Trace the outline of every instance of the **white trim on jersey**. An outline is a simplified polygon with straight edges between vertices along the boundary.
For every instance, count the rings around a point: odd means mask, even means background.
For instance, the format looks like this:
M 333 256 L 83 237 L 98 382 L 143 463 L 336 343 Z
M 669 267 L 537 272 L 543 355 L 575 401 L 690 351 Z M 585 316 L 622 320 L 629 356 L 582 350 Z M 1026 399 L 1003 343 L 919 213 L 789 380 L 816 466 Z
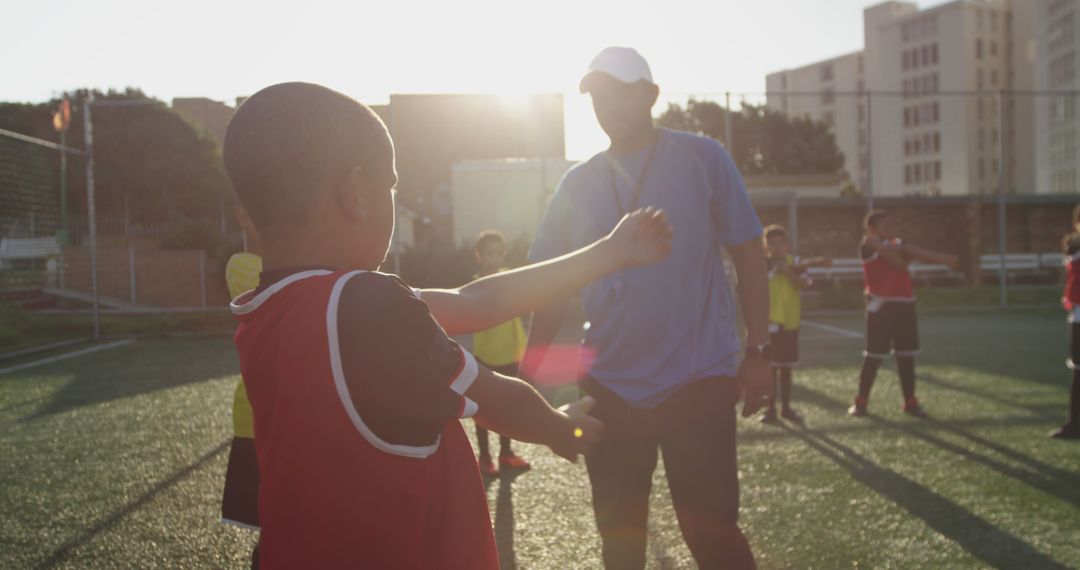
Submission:
M 1076 305 L 1068 312 L 1067 319 L 1067 324 L 1080 324 L 1080 305 Z
M 234 526 L 241 528 L 258 532 L 262 529 L 258 526 L 245 523 L 234 520 L 228 518 L 222 517 L 220 520 L 221 523 Z
M 433 455 L 438 449 L 441 439 L 441 433 L 432 445 L 425 446 L 413 446 L 389 443 L 381 439 L 364 423 L 353 402 L 346 383 L 341 356 L 338 331 L 338 311 L 341 294 L 344 287 L 351 278 L 366 271 L 357 270 L 344 274 L 334 284 L 327 307 L 327 329 L 330 361 L 332 374 L 336 390 L 342 405 L 355 428 L 371 445 L 384 452 L 395 455 L 420 459 Z
M 334 272 L 327 270 L 310 270 L 308 271 L 298 272 L 278 281 L 257 295 L 250 296 L 250 292 L 240 295 L 230 303 L 230 309 L 233 314 L 238 315 L 242 315 L 250 313 L 255 310 L 269 298 L 289 285 L 306 278 L 329 275 Z
M 1079 251 L 1071 255 L 1067 255 L 1063 256 L 1063 265 L 1067 266 L 1076 261 L 1080 259 L 1080 251 Z
M 479 372 L 478 366 L 474 356 L 466 350 L 459 348 L 463 361 L 461 370 L 457 375 L 450 383 L 450 389 L 461 396 L 464 401 L 460 418 L 465 418 L 473 416 L 478 410 L 478 405 L 472 400 L 465 396 L 465 392 L 469 389 L 477 377 Z
M 888 353 L 884 354 L 876 353 L 871 353 L 864 350 L 863 353 L 864 357 L 869 358 L 881 360 L 886 359 L 889 355 Z

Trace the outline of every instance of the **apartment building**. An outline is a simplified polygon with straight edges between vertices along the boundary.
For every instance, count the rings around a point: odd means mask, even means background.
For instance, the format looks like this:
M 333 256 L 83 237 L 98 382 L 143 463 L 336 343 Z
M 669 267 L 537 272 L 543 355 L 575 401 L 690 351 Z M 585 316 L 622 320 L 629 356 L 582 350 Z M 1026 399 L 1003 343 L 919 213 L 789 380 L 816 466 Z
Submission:
M 1077 112 L 1080 84 L 1077 71 L 1077 52 L 1080 47 L 1078 30 L 1080 14 L 1080 0 L 1039 0 L 1034 17 L 1037 41 L 1034 71 L 1037 90 L 1058 93 L 1038 95 L 1035 103 L 1037 187 L 1043 193 L 1079 193 L 1078 168 L 1080 164 L 1080 147 L 1077 143 L 1077 137 L 1080 132 L 1080 116 Z

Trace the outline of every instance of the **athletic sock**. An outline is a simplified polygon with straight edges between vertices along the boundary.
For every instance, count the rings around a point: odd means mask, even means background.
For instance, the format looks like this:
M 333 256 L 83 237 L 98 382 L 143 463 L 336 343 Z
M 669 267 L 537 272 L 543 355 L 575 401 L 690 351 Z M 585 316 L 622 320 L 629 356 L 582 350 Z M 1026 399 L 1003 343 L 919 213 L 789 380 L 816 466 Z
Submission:
M 861 371 L 858 392 L 858 397 L 863 402 L 863 406 L 868 401 L 878 370 L 882 363 L 881 359 L 866 357 Z
M 897 367 L 904 399 L 905 403 L 910 402 L 915 398 L 915 361 L 913 356 L 897 356 Z
M 790 405 L 792 388 L 792 368 L 787 366 L 778 368 L 779 382 L 781 401 L 783 409 L 789 409 Z

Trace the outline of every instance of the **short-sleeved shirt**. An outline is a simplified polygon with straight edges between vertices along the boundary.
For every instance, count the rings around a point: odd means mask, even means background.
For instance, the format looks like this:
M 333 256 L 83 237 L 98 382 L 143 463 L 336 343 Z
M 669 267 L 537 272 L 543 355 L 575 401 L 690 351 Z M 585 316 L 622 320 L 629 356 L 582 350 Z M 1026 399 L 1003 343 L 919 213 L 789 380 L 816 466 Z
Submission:
M 770 300 L 770 322 L 783 326 L 785 330 L 798 330 L 801 323 L 801 297 L 798 285 L 786 271 L 780 271 L 772 259 L 767 259 Z M 786 260 L 788 267 L 798 263 L 798 258 L 789 254 Z
M 1063 262 L 1066 269 L 1066 277 L 1062 300 L 1063 305 L 1068 313 L 1068 323 L 1080 323 L 1080 235 L 1074 234 L 1065 241 L 1064 256 Z
M 912 280 L 907 268 L 897 268 L 887 261 L 871 245 L 863 244 L 859 247 L 864 271 L 864 291 L 872 308 L 878 306 L 884 302 L 914 302 L 915 298 Z M 899 239 L 894 239 L 885 247 L 899 248 L 903 242 Z
M 641 407 L 654 407 L 687 383 L 709 376 L 734 375 L 739 363 L 739 339 L 736 330 L 736 301 L 724 268 L 721 248 L 761 237 L 762 228 L 734 162 L 717 140 L 661 128 L 637 207 L 654 206 L 666 210 L 674 229 L 672 254 L 664 261 L 650 266 L 623 270 L 585 287 L 581 296 L 589 325 L 584 342 L 596 352 L 587 374 L 632 404 Z M 567 171 L 549 205 L 530 252 L 531 261 L 546 260 L 584 246 L 609 233 L 624 214 L 619 204 L 630 210 L 634 205 L 633 194 L 651 151 L 647 148 L 615 158 L 605 151 Z
M 512 319 L 485 330 L 474 333 L 472 351 L 476 358 L 489 367 L 503 367 L 520 363 L 524 355 L 527 343 L 527 336 L 520 318 L 516 317 Z M 478 274 L 475 278 L 482 277 Z
M 231 308 L 241 321 L 234 339 L 240 354 L 241 370 L 254 413 L 259 474 L 260 565 L 264 568 L 331 567 L 412 568 L 497 568 L 497 559 L 484 491 L 472 449 L 458 419 L 472 415 L 478 407 L 464 395 L 478 373 L 475 359 L 445 335 L 416 293 L 395 277 L 373 272 L 301 268 L 263 272 L 259 288 L 234 300 Z

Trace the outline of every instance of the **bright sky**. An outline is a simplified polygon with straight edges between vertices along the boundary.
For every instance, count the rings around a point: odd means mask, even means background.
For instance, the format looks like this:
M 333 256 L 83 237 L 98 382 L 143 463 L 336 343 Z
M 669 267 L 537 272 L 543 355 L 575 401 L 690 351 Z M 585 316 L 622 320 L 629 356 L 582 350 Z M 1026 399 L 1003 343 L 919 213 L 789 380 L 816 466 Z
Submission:
M 595 123 L 586 97 L 576 94 L 577 80 L 593 55 L 607 45 L 635 46 L 649 61 L 658 85 L 668 94 L 764 91 L 765 74 L 862 48 L 862 9 L 875 0 L 554 0 L 526 2 L 518 0 L 392 0 L 356 2 L 307 0 L 301 2 L 192 0 L 169 2 L 141 0 L 15 0 L 4 3 L 0 42 L 0 101 L 42 101 L 61 91 L 81 87 L 138 87 L 154 97 L 201 96 L 230 102 L 269 84 L 290 80 L 316 81 L 371 103 L 386 102 L 390 93 L 441 92 L 566 92 L 567 156 L 582 159 L 604 148 L 606 141 Z

